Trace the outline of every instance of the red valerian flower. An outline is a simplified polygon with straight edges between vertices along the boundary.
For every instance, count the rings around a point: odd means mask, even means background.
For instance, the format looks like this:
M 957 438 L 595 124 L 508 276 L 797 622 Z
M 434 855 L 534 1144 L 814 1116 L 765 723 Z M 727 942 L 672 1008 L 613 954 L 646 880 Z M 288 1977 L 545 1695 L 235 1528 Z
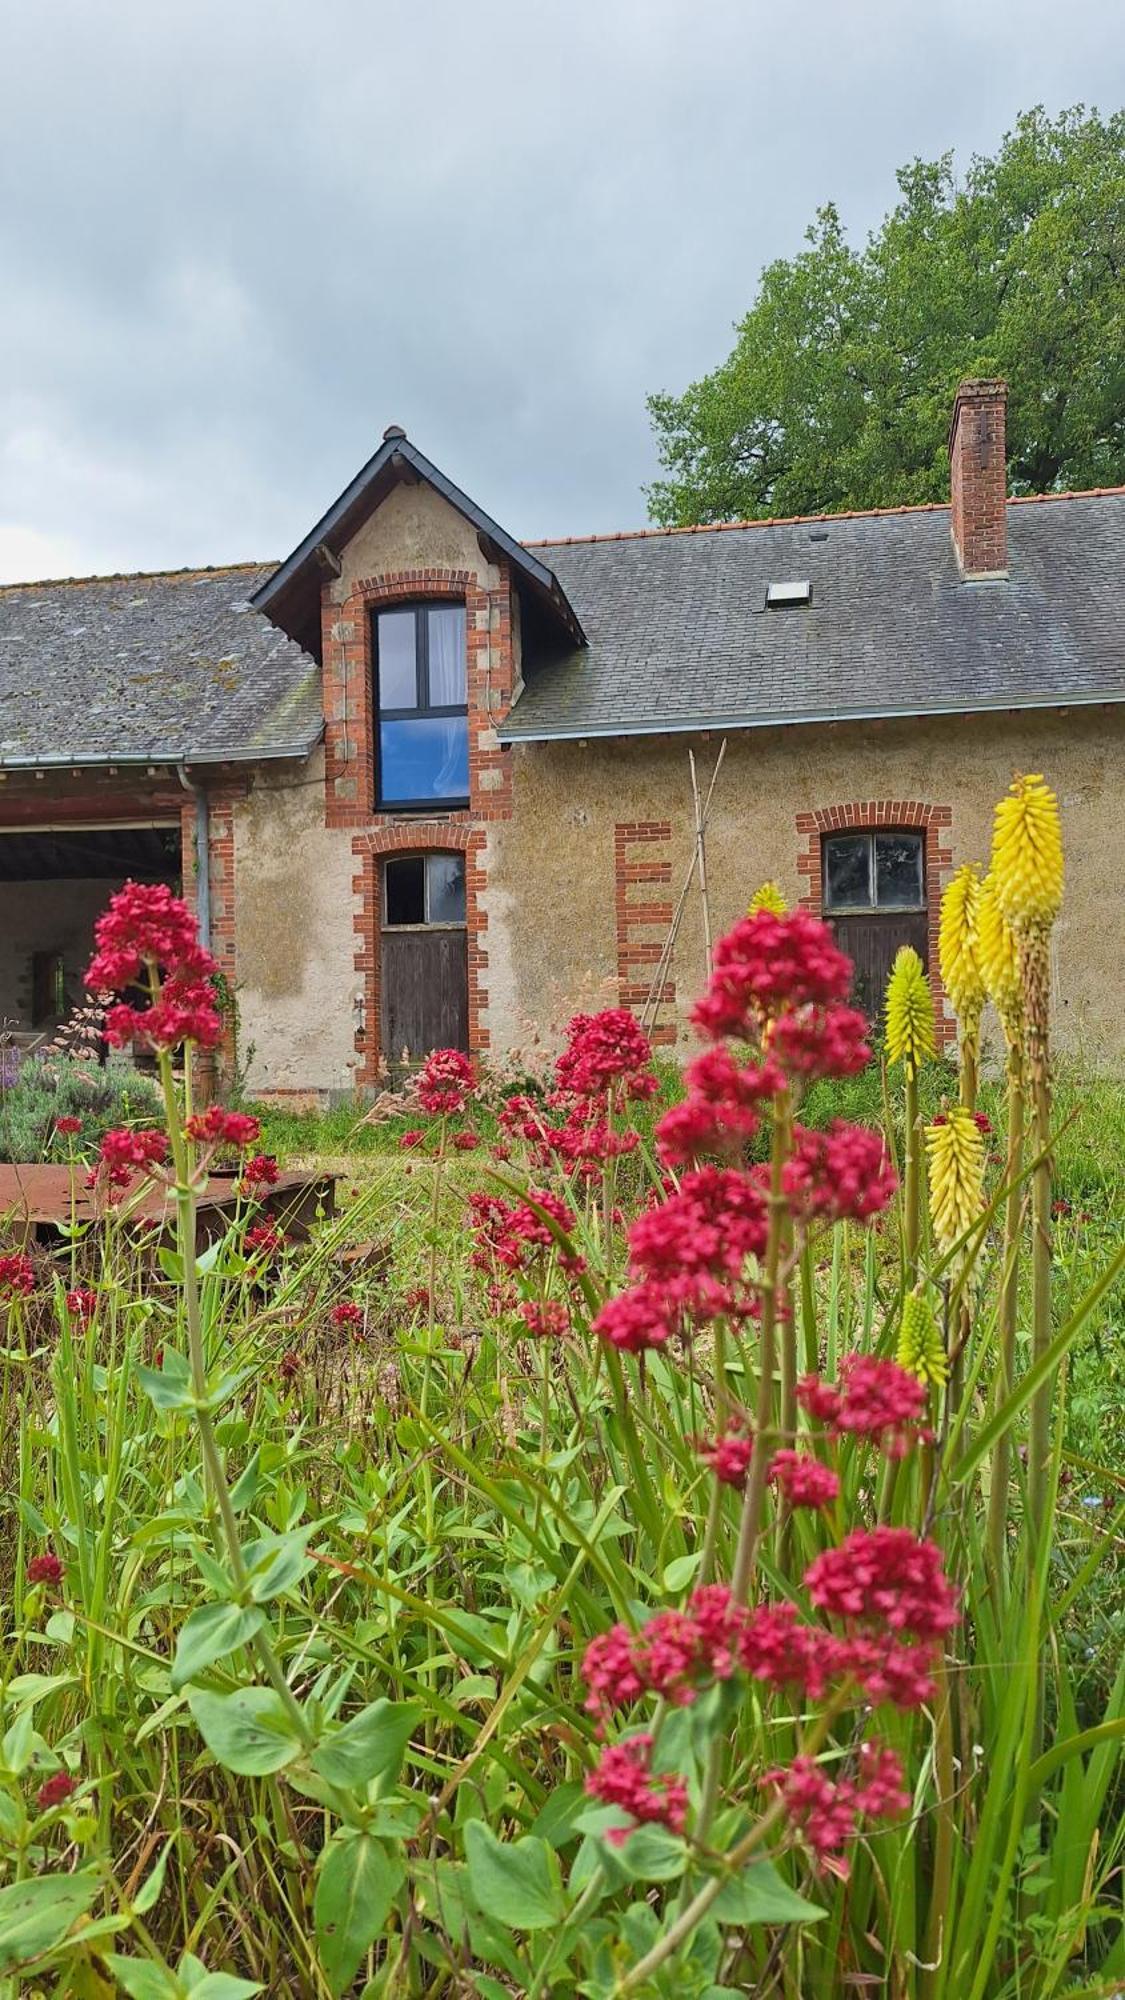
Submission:
M 413 1150 L 424 1143 L 425 1133 L 421 1128 L 411 1128 L 402 1132 L 398 1142 L 401 1150 Z
M 62 1562 L 53 1551 L 48 1551 L 31 1559 L 27 1567 L 27 1579 L 32 1584 L 55 1584 L 61 1581 L 64 1573 Z
M 662 1347 L 672 1336 L 680 1317 L 676 1304 L 664 1286 L 652 1281 L 646 1281 L 628 1288 L 605 1302 L 593 1322 L 593 1331 L 620 1351 L 633 1352 Z
M 525 1301 L 519 1305 L 519 1313 L 529 1333 L 539 1338 L 560 1338 L 569 1331 L 569 1315 L 565 1304 L 557 1300 Z
M 0 1255 L 0 1291 L 21 1295 L 30 1295 L 35 1289 L 35 1272 L 31 1259 L 23 1251 Z
M 463 1151 L 477 1150 L 481 1142 L 477 1134 L 471 1130 L 465 1129 L 454 1134 L 451 1143 L 456 1150 Z
M 789 1766 L 764 1773 L 762 1783 L 779 1789 L 788 1817 L 800 1828 L 806 1841 L 819 1860 L 838 1855 L 858 1832 L 858 1810 L 855 1785 L 846 1778 L 836 1781 L 829 1778 L 815 1760 L 798 1755 Z M 835 1871 L 846 1874 L 846 1867 Z
M 422 1285 L 408 1290 L 404 1298 L 404 1307 L 408 1312 L 420 1309 L 428 1310 L 430 1305 L 430 1292 L 428 1286 Z
M 834 1423 L 841 1401 L 841 1393 L 834 1386 L 823 1381 L 819 1375 L 809 1374 L 799 1379 L 796 1386 L 796 1396 L 799 1403 L 816 1421 L 827 1424 Z
M 719 1482 L 740 1490 L 745 1487 L 752 1455 L 753 1439 L 733 1426 L 708 1444 L 701 1445 L 699 1454 L 709 1466 Z
M 197 921 L 183 900 L 175 896 L 166 884 L 142 884 L 128 880 L 111 898 L 108 907 L 95 923 L 95 940 L 98 950 L 87 972 L 85 984 L 94 991 L 116 991 L 136 981 L 145 966 L 156 966 L 172 972 L 185 965 L 196 969 L 199 951 Z
M 100 1166 L 90 1178 L 95 1182 L 101 1174 L 112 1189 L 127 1189 L 138 1174 L 147 1174 L 165 1162 L 168 1156 L 168 1140 L 163 1132 L 114 1129 L 103 1134 L 99 1148 Z
M 819 1508 L 831 1504 L 839 1494 L 839 1480 L 835 1471 L 808 1453 L 785 1449 L 776 1452 L 770 1462 L 767 1473 L 767 1481 L 778 1486 L 791 1507 Z
M 276 1158 L 270 1155 L 258 1154 L 245 1162 L 237 1187 L 240 1193 L 247 1194 L 259 1189 L 265 1189 L 275 1186 L 279 1179 L 280 1170 Z
M 212 1105 L 205 1111 L 194 1115 L 185 1121 L 184 1129 L 187 1136 L 196 1142 L 213 1146 L 226 1145 L 245 1151 L 260 1138 L 260 1121 L 252 1115 L 236 1111 L 229 1111 L 218 1105 Z
M 653 1096 L 660 1086 L 652 1068 L 652 1045 L 630 1010 L 616 1007 L 591 1015 L 576 1014 L 566 1026 L 567 1045 L 555 1064 L 556 1090 L 580 1098 L 604 1097 L 618 1084 L 626 1097 L 636 1100 Z
M 254 1253 L 258 1253 L 263 1257 L 277 1253 L 285 1246 L 286 1237 L 271 1222 L 263 1222 L 255 1225 L 246 1231 L 244 1239 L 244 1250 Z
M 770 1043 L 770 1051 L 788 1074 L 806 1079 L 834 1077 L 841 1078 L 856 1074 L 869 1064 L 871 1053 L 867 1038 L 870 1030 L 866 1015 L 849 1007 L 835 1004 L 828 1006 L 808 1006 L 781 1014 L 776 1021 Z
M 585 1706 L 590 1713 L 603 1714 L 630 1703 L 643 1693 L 655 1693 L 677 1706 L 691 1705 L 701 1688 L 716 1679 L 729 1679 L 739 1665 L 738 1646 L 746 1615 L 734 1606 L 725 1585 L 709 1585 L 695 1590 L 686 1611 L 669 1610 L 656 1614 L 635 1634 L 619 1623 L 590 1642 L 583 1658 L 582 1675 L 591 1691 Z
M 55 1122 L 55 1131 L 62 1136 L 74 1136 L 80 1133 L 82 1128 L 82 1119 L 68 1115 L 64 1115 L 57 1118 Z
M 919 1424 L 926 1407 L 927 1389 L 923 1381 L 891 1360 L 855 1353 L 845 1356 L 840 1365 L 841 1397 L 832 1421 L 835 1431 L 876 1439 L 888 1458 L 902 1458 L 921 1434 Z
M 460 1112 L 475 1088 L 476 1078 L 472 1064 L 464 1054 L 454 1049 L 442 1049 L 432 1053 L 421 1066 L 416 1079 L 415 1092 L 422 1109 L 431 1114 L 454 1115 Z
M 945 1575 L 940 1548 L 905 1528 L 882 1527 L 872 1530 L 854 1529 L 840 1546 L 823 1551 L 806 1570 L 804 1580 L 812 1603 L 832 1617 L 861 1626 L 872 1626 L 921 1640 L 936 1640 L 959 1622 L 958 1591 Z
M 685 1073 L 686 1098 L 663 1115 L 655 1130 L 660 1159 L 669 1166 L 687 1165 L 712 1155 L 722 1158 L 737 1158 L 759 1127 L 759 1106 L 784 1088 L 784 1075 L 771 1060 L 760 1066 L 739 1064 L 729 1049 L 720 1044 L 703 1052 L 689 1064 Z
M 301 1371 L 302 1365 L 300 1356 L 294 1350 L 287 1350 L 282 1354 L 278 1366 L 278 1373 L 283 1382 L 289 1382 L 296 1378 Z
M 685 1173 L 677 1190 L 658 1206 L 637 1217 L 628 1234 L 631 1267 L 636 1273 L 658 1280 L 689 1278 L 700 1272 L 727 1279 L 739 1276 L 747 1256 L 764 1254 L 768 1231 L 768 1207 L 761 1186 L 740 1171 L 710 1166 Z
M 686 1821 L 687 1791 L 683 1780 L 671 1774 L 653 1774 L 651 1767 L 652 1736 L 643 1733 L 603 1749 L 598 1765 L 585 1779 L 587 1795 L 628 1812 L 635 1823 L 663 1825 L 675 1834 L 682 1833 Z M 634 1827 L 612 1827 L 605 1836 L 611 1844 L 621 1846 L 628 1838 Z
M 795 1215 L 803 1221 L 819 1218 L 834 1221 L 848 1218 L 863 1222 L 884 1210 L 892 1200 L 898 1183 L 881 1133 L 837 1120 L 825 1132 L 794 1126 L 794 1148 L 782 1171 L 783 1190 Z
M 853 977 L 851 961 L 837 948 L 828 927 L 802 910 L 779 915 L 764 909 L 738 922 L 715 946 L 712 975 L 704 994 L 693 1010 L 692 1020 L 704 1035 L 714 1040 L 730 1037 L 753 1042 L 760 1032 L 764 1021 L 784 1009 L 845 1000 Z
M 789 1816 L 821 1862 L 837 1856 L 857 1834 L 859 1818 L 895 1818 L 910 1808 L 910 1794 L 905 1790 L 902 1766 L 897 1754 L 887 1746 L 869 1740 L 860 1745 L 858 1782 L 846 1777 L 832 1781 L 817 1762 L 806 1757 L 796 1757 L 790 1766 L 767 1773 L 762 1782 L 779 1788 Z M 847 1877 L 848 1864 L 835 1860 L 832 1873 Z
M 97 1292 L 91 1288 L 80 1287 L 67 1291 L 65 1298 L 66 1306 L 71 1316 L 87 1324 L 94 1317 L 99 1301 Z
M 77 1789 L 77 1781 L 65 1771 L 59 1771 L 47 1779 L 40 1787 L 36 1795 L 36 1802 L 40 1810 L 45 1811 L 58 1807 L 67 1801 Z
M 362 1328 L 364 1321 L 364 1312 L 362 1307 L 354 1301 L 340 1301 L 331 1308 L 330 1319 L 336 1327 Z

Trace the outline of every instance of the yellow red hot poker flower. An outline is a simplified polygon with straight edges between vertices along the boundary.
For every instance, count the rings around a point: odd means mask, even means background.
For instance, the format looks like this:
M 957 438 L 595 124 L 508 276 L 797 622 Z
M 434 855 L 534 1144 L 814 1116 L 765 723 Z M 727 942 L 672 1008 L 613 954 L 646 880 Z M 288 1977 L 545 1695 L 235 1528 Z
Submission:
M 1063 890 L 1063 858 L 1061 830 L 1057 798 L 1040 774 L 1017 776 L 995 810 L 992 867 L 1000 909 L 1017 932 L 1049 928 L 1059 911 Z
M 926 1128 L 925 1137 L 929 1163 L 930 1208 L 935 1238 L 944 1252 L 978 1220 L 983 1207 L 984 1144 L 982 1132 L 974 1114 L 962 1106 L 955 1106 Z
M 933 1000 L 926 973 L 918 953 L 911 946 L 902 946 L 896 955 L 886 993 L 886 1041 L 888 1060 L 892 1063 L 902 1062 L 908 1076 L 914 1076 L 925 1061 L 933 1059 L 936 1051 Z

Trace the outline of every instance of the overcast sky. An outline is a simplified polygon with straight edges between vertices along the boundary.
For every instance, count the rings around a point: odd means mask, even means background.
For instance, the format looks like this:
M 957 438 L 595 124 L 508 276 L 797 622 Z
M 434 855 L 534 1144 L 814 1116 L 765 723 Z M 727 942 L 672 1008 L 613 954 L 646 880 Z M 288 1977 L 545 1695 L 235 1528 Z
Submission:
M 649 0 L 42 0 L 6 3 L 0 25 L 0 579 L 280 557 L 305 533 L 394 422 L 512 533 L 528 537 L 641 525 L 656 460 L 643 398 L 650 389 L 679 390 L 724 357 L 764 262 L 795 250 L 816 207 L 831 198 L 859 238 L 895 199 L 894 168 L 913 156 L 992 149 L 1023 107 L 1125 102 L 1122 0 Z

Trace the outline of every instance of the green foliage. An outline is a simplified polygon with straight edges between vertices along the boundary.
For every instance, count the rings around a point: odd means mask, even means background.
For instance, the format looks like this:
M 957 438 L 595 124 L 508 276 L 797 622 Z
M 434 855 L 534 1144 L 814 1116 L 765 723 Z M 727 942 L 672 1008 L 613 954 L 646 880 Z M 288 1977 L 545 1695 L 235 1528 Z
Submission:
M 33 1162 L 65 1162 L 71 1153 L 92 1152 L 105 1131 L 114 1127 L 157 1122 L 161 1114 L 160 1097 L 153 1081 L 120 1056 L 111 1056 L 104 1065 L 63 1055 L 25 1059 L 12 1086 L 0 1094 L 0 1161 Z M 81 1132 L 68 1139 L 55 1131 L 58 1117 L 78 1117 L 81 1121 Z
M 950 153 L 934 163 L 916 160 L 898 172 L 899 202 L 861 249 L 852 248 L 833 205 L 821 209 L 800 253 L 767 266 L 729 358 L 680 396 L 657 394 L 648 400 L 666 476 L 648 491 L 652 517 L 665 524 L 836 511 L 948 499 L 947 434 L 955 385 L 964 375 L 1002 376 L 1009 382 L 1009 478 L 1015 492 L 1043 492 L 1125 482 L 1125 112 L 1103 118 L 1078 106 L 1051 120 L 1040 107 L 1023 115 L 992 157 L 974 156 L 960 181 Z

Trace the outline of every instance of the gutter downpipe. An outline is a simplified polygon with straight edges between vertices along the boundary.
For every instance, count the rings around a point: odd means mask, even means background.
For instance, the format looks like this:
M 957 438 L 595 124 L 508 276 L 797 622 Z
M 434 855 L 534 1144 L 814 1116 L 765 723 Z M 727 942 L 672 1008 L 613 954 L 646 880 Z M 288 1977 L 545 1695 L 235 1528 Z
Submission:
M 181 762 L 175 766 L 180 783 L 193 796 L 195 805 L 196 883 L 196 913 L 199 941 L 204 950 L 211 951 L 212 937 L 209 830 L 209 798 L 205 787 L 192 781 L 188 776 L 185 764 Z M 218 1071 L 215 1052 L 196 1049 L 191 1067 L 194 1073 L 196 1106 L 205 1107 L 216 1099 L 218 1088 Z
M 179 763 L 176 768 L 179 780 L 184 789 L 193 795 L 195 804 L 196 877 L 196 912 L 200 942 L 205 950 L 211 950 L 211 912 L 209 834 L 209 801 L 206 789 L 189 778 L 184 763 Z

